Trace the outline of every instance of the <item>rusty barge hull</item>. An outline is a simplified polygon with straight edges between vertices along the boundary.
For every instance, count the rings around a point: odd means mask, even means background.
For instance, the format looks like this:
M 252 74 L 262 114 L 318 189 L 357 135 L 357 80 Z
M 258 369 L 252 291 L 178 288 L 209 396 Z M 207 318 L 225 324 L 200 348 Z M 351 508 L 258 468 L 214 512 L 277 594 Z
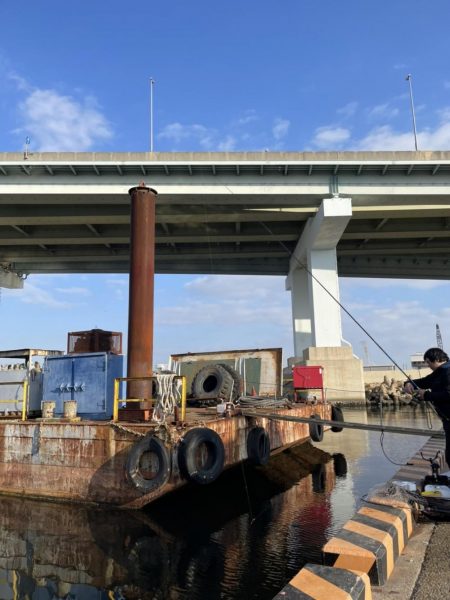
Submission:
M 189 429 L 202 426 L 213 430 L 221 437 L 225 452 L 224 469 L 235 465 L 247 458 L 247 435 L 254 426 L 264 427 L 269 436 L 271 452 L 306 441 L 310 437 L 308 424 L 276 421 L 265 418 L 238 415 L 226 418 L 216 416 L 212 410 L 198 409 L 189 421 L 181 426 L 169 425 L 158 432 L 155 423 L 120 423 L 91 421 L 65 422 L 38 420 L 0 422 L 0 493 L 58 501 L 110 505 L 123 508 L 139 508 L 186 483 L 179 471 L 177 453 L 179 442 Z M 152 433 L 159 437 L 164 432 L 165 443 L 168 448 L 171 462 L 170 476 L 166 484 L 148 494 L 138 490 L 127 475 L 127 458 L 134 445 L 144 436 Z M 331 419 L 331 405 L 326 404 L 312 405 L 301 404 L 291 409 L 276 409 L 277 413 L 295 416 L 308 417 L 314 414 L 325 419 Z

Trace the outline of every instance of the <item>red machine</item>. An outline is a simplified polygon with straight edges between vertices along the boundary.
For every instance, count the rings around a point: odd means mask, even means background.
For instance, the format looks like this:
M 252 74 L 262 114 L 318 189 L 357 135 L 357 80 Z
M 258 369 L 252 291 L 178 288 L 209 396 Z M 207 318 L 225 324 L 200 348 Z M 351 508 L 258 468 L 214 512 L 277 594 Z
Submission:
M 325 397 L 323 383 L 323 367 L 319 366 L 293 366 L 293 386 L 295 394 L 299 390 L 320 390 L 322 402 L 324 401 Z

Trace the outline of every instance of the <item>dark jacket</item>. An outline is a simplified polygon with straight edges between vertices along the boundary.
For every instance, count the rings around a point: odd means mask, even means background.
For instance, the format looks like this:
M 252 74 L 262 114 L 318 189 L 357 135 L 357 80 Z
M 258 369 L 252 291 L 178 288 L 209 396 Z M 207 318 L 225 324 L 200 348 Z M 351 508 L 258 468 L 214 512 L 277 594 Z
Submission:
M 421 389 L 429 390 L 424 393 L 424 400 L 431 402 L 434 406 L 440 417 L 446 420 L 450 420 L 450 360 L 440 366 L 435 370 L 425 377 L 412 381 Z

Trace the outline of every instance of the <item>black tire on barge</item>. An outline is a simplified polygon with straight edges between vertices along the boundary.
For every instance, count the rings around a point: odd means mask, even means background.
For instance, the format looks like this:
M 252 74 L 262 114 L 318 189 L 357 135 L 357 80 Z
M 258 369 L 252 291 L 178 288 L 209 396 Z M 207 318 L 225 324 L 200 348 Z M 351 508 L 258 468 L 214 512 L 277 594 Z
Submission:
M 220 437 L 214 430 L 206 428 L 199 427 L 191 429 L 187 432 L 180 442 L 178 453 L 178 463 L 182 476 L 195 483 L 203 485 L 210 483 L 219 477 L 223 470 L 225 458 L 225 451 L 223 443 Z
M 241 376 L 236 369 L 225 363 L 219 364 L 230 373 L 233 379 L 233 390 L 231 396 L 231 400 L 234 401 L 238 399 L 241 395 L 243 391 L 242 389 L 243 385 L 243 380 Z
M 309 434 L 312 441 L 316 442 L 320 442 L 323 440 L 323 436 L 324 432 L 323 424 L 319 423 L 311 422 L 309 424 Z M 313 419 L 318 419 L 321 418 L 317 415 L 311 415 L 310 418 Z
M 212 399 L 222 399 L 227 401 L 231 401 L 232 390 L 234 391 L 234 380 L 232 375 L 227 368 L 220 364 L 207 365 L 200 369 L 195 376 L 192 383 L 192 396 L 197 399 L 203 400 Z
M 126 466 L 126 473 L 128 478 L 134 485 L 139 490 L 144 493 L 148 493 L 157 489 L 167 483 L 171 473 L 171 463 L 169 451 L 160 439 L 152 435 L 148 435 L 143 438 L 132 447 L 128 455 Z
M 332 408 L 331 420 L 333 421 L 344 422 L 344 417 L 342 409 L 340 407 L 333 405 Z M 338 426 L 332 426 L 331 429 L 332 432 L 342 432 L 343 428 L 344 427 Z
M 264 428 L 257 426 L 259 427 L 254 427 L 249 431 L 247 439 L 247 454 L 249 462 L 254 465 L 264 465 L 268 463 L 270 456 L 270 440 L 268 434 Z

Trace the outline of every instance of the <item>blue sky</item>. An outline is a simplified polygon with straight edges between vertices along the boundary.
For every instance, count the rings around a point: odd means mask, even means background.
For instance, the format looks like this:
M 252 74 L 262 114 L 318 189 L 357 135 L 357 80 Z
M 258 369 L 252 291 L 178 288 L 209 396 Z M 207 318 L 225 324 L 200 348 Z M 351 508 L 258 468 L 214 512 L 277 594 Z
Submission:
M 326 0 L 256 1 L 217 3 L 207 2 L 81 1 L 70 4 L 44 0 L 38 3 L 1 2 L 0 39 L 0 151 L 22 151 L 25 137 L 31 136 L 31 151 L 69 150 L 84 151 L 144 151 L 149 149 L 149 77 L 155 78 L 155 151 L 414 149 L 406 74 L 412 72 L 420 149 L 448 150 L 450 146 L 450 82 L 448 31 L 450 8 L 447 0 L 435 0 L 431 6 L 417 0 L 337 1 Z M 156 285 L 155 361 L 164 361 L 168 353 L 228 347 L 284 346 L 286 355 L 291 355 L 290 300 L 282 278 L 255 279 L 251 285 L 255 297 L 248 292 L 245 278 L 157 276 Z M 1 348 L 31 345 L 64 347 L 66 331 L 94 327 L 126 331 L 127 278 L 123 276 L 31 276 L 22 292 L 2 290 L 0 304 L 2 319 Z M 434 344 L 434 325 L 439 322 L 445 345 L 450 319 L 446 305 L 449 289 L 447 282 L 410 282 L 341 280 L 342 300 L 401 364 L 406 364 L 409 354 Z M 356 353 L 362 354 L 364 335 L 344 320 L 344 335 L 353 345 Z M 382 360 L 367 341 L 371 360 Z

